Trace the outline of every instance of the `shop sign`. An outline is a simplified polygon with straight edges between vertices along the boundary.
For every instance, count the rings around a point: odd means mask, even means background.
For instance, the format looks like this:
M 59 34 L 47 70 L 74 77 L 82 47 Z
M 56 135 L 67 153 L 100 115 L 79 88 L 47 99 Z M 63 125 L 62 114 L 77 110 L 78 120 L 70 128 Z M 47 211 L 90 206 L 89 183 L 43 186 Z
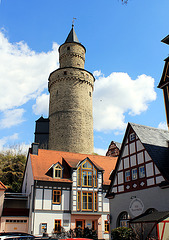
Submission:
M 129 209 L 132 215 L 135 217 L 143 213 L 144 207 L 143 202 L 140 200 L 142 199 L 136 198 L 132 200 L 130 204 Z

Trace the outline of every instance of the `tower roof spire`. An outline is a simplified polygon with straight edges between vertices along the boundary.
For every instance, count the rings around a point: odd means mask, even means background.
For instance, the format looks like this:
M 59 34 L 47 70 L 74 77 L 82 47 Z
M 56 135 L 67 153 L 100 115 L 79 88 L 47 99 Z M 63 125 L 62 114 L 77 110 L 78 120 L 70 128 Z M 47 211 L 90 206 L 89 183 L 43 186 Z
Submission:
M 79 41 L 75 32 L 74 27 L 74 19 L 75 19 L 77 18 L 73 18 L 72 23 L 72 28 L 65 42 L 66 43 L 71 42 L 75 42 L 79 43 Z

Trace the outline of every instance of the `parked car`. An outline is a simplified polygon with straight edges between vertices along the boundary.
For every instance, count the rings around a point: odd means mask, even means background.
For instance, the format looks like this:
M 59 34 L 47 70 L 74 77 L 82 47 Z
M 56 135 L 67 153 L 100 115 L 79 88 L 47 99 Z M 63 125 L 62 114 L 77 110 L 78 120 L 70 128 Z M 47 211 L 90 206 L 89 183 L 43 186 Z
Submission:
M 4 232 L 0 233 L 0 240 L 6 240 L 4 239 L 11 240 L 34 240 L 34 236 L 30 234 L 19 232 Z

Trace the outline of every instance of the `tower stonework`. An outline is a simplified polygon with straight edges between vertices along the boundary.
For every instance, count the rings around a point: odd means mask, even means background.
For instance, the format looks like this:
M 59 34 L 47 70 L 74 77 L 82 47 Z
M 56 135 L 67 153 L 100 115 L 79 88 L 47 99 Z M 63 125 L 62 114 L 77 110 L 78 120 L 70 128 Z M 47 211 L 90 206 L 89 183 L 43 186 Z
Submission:
M 73 26 L 64 44 L 61 45 L 59 49 L 59 58 L 60 68 L 51 73 L 49 77 L 49 90 L 50 94 L 49 113 L 49 149 L 61 151 L 83 153 L 89 154 L 93 153 L 93 113 L 92 100 L 94 81 L 94 77 L 91 73 L 84 69 L 85 57 L 86 48 L 81 44 L 80 44 L 74 30 Z

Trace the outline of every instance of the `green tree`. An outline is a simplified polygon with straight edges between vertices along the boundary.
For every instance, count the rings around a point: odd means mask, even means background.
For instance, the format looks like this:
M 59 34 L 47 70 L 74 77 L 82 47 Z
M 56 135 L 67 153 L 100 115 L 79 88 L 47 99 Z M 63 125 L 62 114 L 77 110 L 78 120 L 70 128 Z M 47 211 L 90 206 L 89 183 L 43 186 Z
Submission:
M 7 191 L 18 192 L 21 190 L 21 187 L 24 170 L 26 161 L 26 156 L 20 152 L 17 152 L 12 150 L 8 150 L 4 152 L 1 152 L 0 155 L 0 179 L 7 188 Z

